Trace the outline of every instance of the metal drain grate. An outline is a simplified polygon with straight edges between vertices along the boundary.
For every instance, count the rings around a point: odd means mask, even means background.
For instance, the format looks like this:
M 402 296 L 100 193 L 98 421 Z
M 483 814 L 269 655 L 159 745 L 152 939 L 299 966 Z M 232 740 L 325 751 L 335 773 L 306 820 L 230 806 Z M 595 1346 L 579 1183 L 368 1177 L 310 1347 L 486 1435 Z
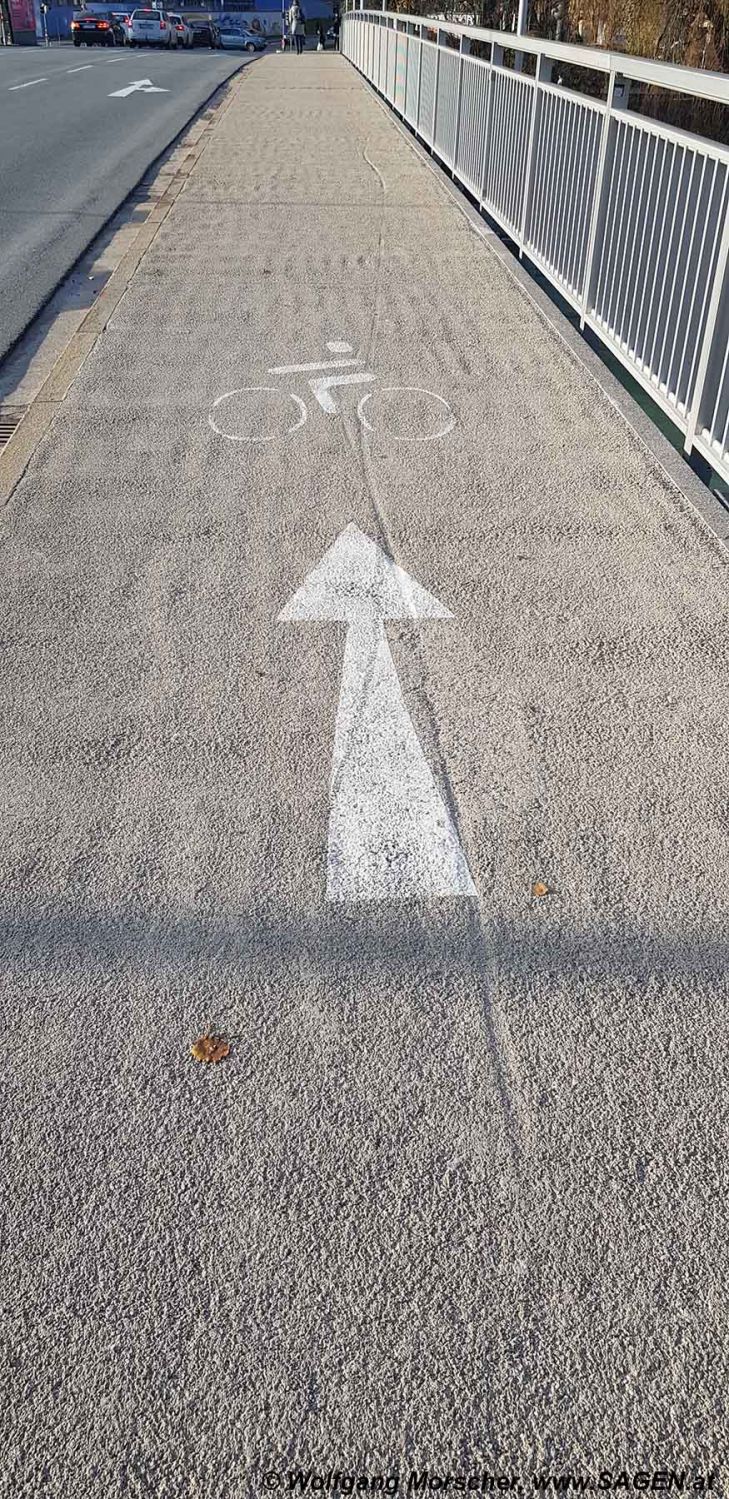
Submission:
M 26 407 L 4 408 L 0 408 L 0 452 L 8 444 L 26 412 Z

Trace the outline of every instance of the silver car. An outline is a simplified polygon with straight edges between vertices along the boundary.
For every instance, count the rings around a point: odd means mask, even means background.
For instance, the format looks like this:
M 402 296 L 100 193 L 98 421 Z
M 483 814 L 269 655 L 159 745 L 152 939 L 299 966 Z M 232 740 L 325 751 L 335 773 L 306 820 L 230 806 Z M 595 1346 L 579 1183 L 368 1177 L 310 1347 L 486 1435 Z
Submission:
M 234 24 L 224 19 L 220 23 L 219 43 L 220 48 L 236 49 L 242 49 L 252 52 L 266 49 L 266 41 L 260 33 L 252 30 L 242 22 Z

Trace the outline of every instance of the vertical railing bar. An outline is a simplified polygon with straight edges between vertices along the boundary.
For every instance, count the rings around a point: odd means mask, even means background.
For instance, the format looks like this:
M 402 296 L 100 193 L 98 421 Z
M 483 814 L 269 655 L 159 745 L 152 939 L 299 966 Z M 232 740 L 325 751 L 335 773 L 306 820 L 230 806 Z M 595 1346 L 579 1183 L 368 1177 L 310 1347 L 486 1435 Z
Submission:
M 551 266 L 552 262 L 553 230 L 560 156 L 560 142 L 564 119 L 565 97 L 561 95 L 557 100 L 557 106 L 553 118 L 545 193 L 546 203 L 546 211 L 544 241 L 544 258 Z
M 504 116 L 504 146 L 501 153 L 502 169 L 500 184 L 500 208 L 507 224 L 513 224 L 513 174 L 511 169 L 516 152 L 510 149 L 512 141 L 518 145 L 521 120 L 521 86 L 513 69 L 509 69 L 508 108 Z
M 513 223 L 512 203 L 514 192 L 514 177 L 513 168 L 514 160 L 519 160 L 517 155 L 521 120 L 521 89 L 514 69 L 509 69 L 509 103 L 511 110 L 511 129 L 505 124 L 504 134 L 505 143 L 501 153 L 502 169 L 500 195 L 500 208 L 508 225 Z M 508 112 L 505 121 L 509 118 Z
M 697 262 L 692 295 L 687 317 L 686 327 L 679 362 L 677 376 L 677 389 L 680 388 L 684 371 L 688 341 L 699 284 L 699 279 L 704 256 L 704 252 L 709 219 L 709 209 L 713 200 L 718 166 L 718 160 L 713 157 L 713 169 L 707 199 L 707 210 L 703 220 L 703 229 Z M 697 326 L 700 330 L 703 307 Z M 705 167 L 712 158 L 704 157 Z M 699 197 L 699 204 L 703 188 L 703 182 Z M 698 212 L 695 219 L 698 223 Z
M 718 412 L 719 398 L 724 388 L 724 383 L 727 371 L 727 366 L 729 362 L 729 342 L 728 340 L 723 364 L 721 376 L 718 387 L 718 396 L 716 406 Z M 727 437 L 729 434 L 729 400 L 727 406 L 727 414 L 720 445 L 723 456 L 727 447 Z
M 581 299 L 580 318 L 580 327 L 584 328 L 585 320 L 589 310 L 590 294 L 598 226 L 601 212 L 606 160 L 612 117 L 612 98 L 616 74 L 614 70 L 609 73 L 607 95 L 603 117 L 593 201 L 588 234 L 584 278 L 584 286 Z
M 440 43 L 440 29 L 438 28 L 436 32 L 436 53 L 435 76 L 433 104 L 432 118 L 431 145 L 435 150 L 436 138 L 436 133 L 437 113 L 441 48 Z
M 422 68 L 423 53 L 424 47 L 422 31 L 422 25 L 420 29 L 418 59 L 418 70 L 417 91 L 415 121 L 416 133 L 423 135 L 420 129 L 420 114 L 421 92 Z
M 508 203 L 509 184 L 508 151 L 509 140 L 514 138 L 515 131 L 514 106 L 517 97 L 513 83 L 512 69 L 504 70 L 502 78 L 502 108 L 500 120 L 500 135 L 496 161 L 497 173 L 495 179 L 497 186 L 497 206 L 505 222 L 509 222 Z
M 408 73 L 409 51 L 409 34 L 407 30 L 407 22 L 404 37 L 404 87 L 403 91 L 401 115 L 403 119 L 406 119 L 407 111 L 407 87 Z
M 619 185 L 615 193 L 615 215 L 612 223 L 609 254 L 606 258 L 605 269 L 606 273 L 605 282 L 597 301 L 602 303 L 601 320 L 609 331 L 613 332 L 613 309 L 617 271 L 617 264 L 623 239 L 623 230 L 634 139 L 634 134 L 627 123 L 621 120 L 620 124 L 621 136 L 621 146 L 619 158 Z
M 512 68 L 510 72 L 512 81 L 511 85 L 512 127 L 511 131 L 505 126 L 506 148 L 502 155 L 504 170 L 502 176 L 503 187 L 502 192 L 502 210 L 508 223 L 513 223 L 514 175 L 513 170 L 514 160 L 518 161 L 518 150 L 522 120 L 521 115 L 522 93 L 521 84 L 516 81 L 518 76 Z
M 494 165 L 496 160 L 501 120 L 500 105 L 500 98 L 503 80 L 502 69 L 494 70 L 492 80 L 493 92 L 490 122 L 490 141 L 488 154 L 487 177 L 487 183 L 490 195 L 489 202 L 493 204 L 494 196 L 491 190 Z
M 572 225 L 576 206 L 576 177 L 575 164 L 578 160 L 577 152 L 580 136 L 581 117 L 579 107 L 575 100 L 569 99 L 568 106 L 570 116 L 566 144 L 564 182 L 566 194 L 566 204 L 560 230 L 559 260 L 561 279 L 565 282 L 569 282 L 569 248 L 571 240 Z
M 488 94 L 483 154 L 481 172 L 480 205 L 483 209 L 485 205 L 485 186 L 490 144 L 491 125 L 493 112 L 493 99 L 495 86 L 494 77 L 495 69 L 493 60 L 494 50 L 492 47 L 492 54 L 489 66 Z
M 454 176 L 458 155 L 458 146 L 461 112 L 461 105 L 463 74 L 463 36 L 461 36 L 461 43 L 459 53 L 457 97 L 455 128 L 453 141 L 451 171 Z
M 490 196 L 489 200 L 492 205 L 495 197 L 491 190 L 494 163 L 496 158 L 501 120 L 500 107 L 499 103 L 502 85 L 502 69 L 493 70 L 493 76 L 492 80 L 493 92 L 490 122 L 490 132 L 491 138 L 488 155 L 487 180 Z
M 567 211 L 563 228 L 560 262 L 562 269 L 562 279 L 571 288 L 573 284 L 572 267 L 572 248 L 575 222 L 580 213 L 581 201 L 579 184 L 584 163 L 584 136 L 587 113 L 576 100 L 571 100 L 572 112 L 572 128 L 570 134 L 567 161 L 567 181 L 569 190 Z
M 463 171 L 459 164 L 466 156 L 473 128 L 473 116 L 472 101 L 474 72 L 472 68 L 467 68 L 468 53 L 462 53 L 462 74 L 459 98 L 458 128 L 456 138 L 454 158 L 454 175 L 460 175 L 461 179 L 465 181 Z M 466 102 L 465 118 L 469 121 L 469 128 L 462 127 L 464 97 Z
M 539 95 L 538 75 L 539 69 L 539 55 L 537 61 L 537 70 L 532 84 L 525 74 L 522 88 L 522 101 L 527 118 L 527 138 L 523 180 L 524 186 L 520 193 L 519 182 L 515 181 L 514 221 L 520 256 L 523 256 L 525 215 L 527 210 L 530 190 L 530 178 L 533 150 L 533 136 L 536 112 Z
M 628 252 L 628 244 L 631 233 L 632 212 L 635 198 L 637 171 L 643 140 L 642 131 L 632 129 L 626 166 L 626 189 L 623 202 L 623 210 L 627 202 L 627 218 L 624 210 L 621 216 L 621 231 L 622 253 L 618 250 L 616 257 L 616 268 L 615 283 L 610 302 L 609 320 L 619 341 L 622 343 L 622 328 L 620 320 L 623 312 L 623 283 Z M 627 182 L 632 183 L 628 200 Z
M 629 312 L 626 323 L 626 347 L 634 356 L 636 351 L 635 342 L 631 347 L 631 338 L 636 300 L 640 283 L 640 269 L 643 263 L 643 254 L 655 168 L 658 157 L 658 141 L 654 135 L 646 135 L 646 155 L 640 197 L 642 226 L 638 254 L 634 262 L 633 288 Z M 643 196 L 643 185 L 645 178 L 645 169 L 650 155 L 651 165 L 647 196 Z
M 480 173 L 482 165 L 482 143 L 486 138 L 489 102 L 491 90 L 491 71 L 490 64 L 483 64 L 483 84 L 480 88 L 477 96 L 478 100 L 476 111 L 476 126 L 473 147 L 473 190 L 480 200 L 481 190 L 481 182 Z M 477 77 L 481 76 L 482 69 L 478 66 L 475 71 Z
M 615 321 L 619 334 L 620 343 L 627 348 L 627 329 L 625 319 L 631 279 L 635 282 L 634 271 L 634 253 L 641 219 L 640 208 L 649 152 L 649 137 L 635 129 L 634 134 L 636 145 L 636 161 L 632 167 L 633 182 L 628 213 L 628 225 L 619 279 L 619 287 L 616 305 Z M 636 206 L 636 190 L 639 174 L 640 180 Z M 642 159 L 642 172 L 639 168 Z M 626 276 L 626 263 L 629 269 Z
M 510 71 L 503 70 L 500 78 L 498 126 L 499 132 L 495 139 L 496 147 L 493 160 L 494 174 L 493 178 L 494 186 L 493 201 L 499 212 L 504 216 L 505 149 L 505 142 L 510 129 L 511 87 Z
M 686 191 L 686 199 L 677 242 L 673 276 L 668 300 L 666 306 L 664 318 L 664 331 L 657 363 L 656 370 L 659 386 L 661 385 L 661 373 L 669 330 L 669 322 L 676 286 L 681 248 L 684 238 L 688 211 L 693 184 L 698 152 L 693 152 L 692 156 L 690 173 Z M 674 345 L 678 329 L 678 320 L 674 317 Z M 669 381 L 666 377 L 666 395 L 670 396 Z
M 729 257 L 729 207 L 726 203 L 729 168 L 725 174 L 722 202 L 724 216 L 720 243 L 712 280 L 710 298 L 693 389 L 689 386 L 687 397 L 690 404 L 686 433 L 685 450 L 690 453 L 694 441 L 704 389 Z M 720 380 L 715 405 L 709 430 L 711 435 L 716 417 L 722 385 Z M 729 358 L 729 341 L 724 359 Z
M 557 96 L 544 92 L 542 103 L 540 138 L 540 152 L 538 162 L 539 186 L 539 207 L 536 228 L 539 255 L 546 263 L 546 238 L 550 201 L 548 184 L 553 151 L 550 155 L 550 146 L 553 142 L 554 122 L 558 117 L 560 102 Z
M 581 219 L 576 246 L 575 279 L 575 292 L 580 296 L 582 289 L 593 196 L 596 181 L 602 122 L 600 117 L 591 110 L 585 175 L 583 185 L 583 197 Z
M 715 428 L 723 389 L 724 381 L 727 371 L 727 367 L 729 363 L 729 342 L 728 340 L 720 375 L 717 384 L 717 394 L 708 428 L 712 441 Z M 726 436 L 726 427 L 723 435 Z
M 721 400 L 723 385 L 729 359 L 729 340 L 728 340 L 724 358 L 720 375 L 717 385 L 717 393 L 708 430 L 713 439 L 714 430 Z M 729 219 L 729 205 L 727 208 L 727 216 Z
M 720 375 L 717 384 L 717 393 L 708 429 L 712 442 L 714 439 L 714 435 L 723 389 L 724 381 L 727 371 L 727 367 L 729 363 L 729 342 L 728 340 Z M 726 436 L 726 426 L 724 432 L 724 439 Z
M 656 247 L 656 260 L 647 307 L 645 330 L 645 348 L 647 348 L 649 339 L 654 296 L 658 275 L 658 268 L 663 258 L 663 242 L 666 219 L 668 208 L 668 197 L 675 164 L 676 150 L 676 142 L 671 142 L 670 164 L 667 175 L 666 188 L 664 193 L 663 212 Z M 642 359 L 643 368 L 650 373 L 651 364 L 649 360 Z
M 542 89 L 540 93 L 539 119 L 535 129 L 532 183 L 529 214 L 525 218 L 525 246 L 539 255 L 541 243 L 541 224 L 544 202 L 543 192 L 544 182 L 543 164 L 551 103 L 551 95 Z
M 668 274 L 668 266 L 665 259 L 670 252 L 673 239 L 680 190 L 687 153 L 683 147 L 677 147 L 681 152 L 679 178 L 679 190 L 673 194 L 673 212 L 671 217 L 669 234 L 665 246 L 661 243 L 659 250 L 663 264 L 663 274 L 660 292 L 654 320 L 654 330 L 651 348 L 649 371 L 651 379 L 653 379 L 654 359 L 660 326 L 660 320 Z M 673 177 L 674 160 L 669 181 L 669 190 Z
M 547 185 L 547 220 L 545 238 L 545 258 L 550 265 L 554 264 L 554 248 L 556 227 L 559 219 L 559 192 L 562 164 L 562 145 L 564 134 L 567 109 L 567 96 L 561 96 L 558 100 Z
M 656 259 L 660 250 L 656 242 L 656 234 L 659 218 L 658 209 L 661 204 L 665 169 L 669 154 L 669 142 L 663 138 L 656 138 L 656 154 L 660 146 L 662 150 L 661 162 L 656 193 L 656 211 L 653 216 L 646 265 L 646 274 L 643 280 L 638 316 L 636 325 L 635 352 L 636 362 L 643 366 L 644 362 L 643 357 L 645 342 L 648 336 L 648 314 L 643 328 L 643 315 L 649 278 L 649 269 L 655 246 Z

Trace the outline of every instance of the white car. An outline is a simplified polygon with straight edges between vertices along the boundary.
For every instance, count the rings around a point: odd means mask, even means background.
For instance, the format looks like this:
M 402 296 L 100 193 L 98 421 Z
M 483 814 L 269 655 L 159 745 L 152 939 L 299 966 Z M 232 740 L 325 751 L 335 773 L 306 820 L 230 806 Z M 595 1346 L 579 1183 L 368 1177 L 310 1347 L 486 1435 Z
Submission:
M 176 47 L 178 38 L 176 29 L 166 12 L 150 8 L 131 11 L 126 27 L 127 44 L 131 47 L 138 45 L 158 45 L 168 49 Z
M 168 13 L 168 18 L 175 30 L 177 38 L 177 45 L 186 48 L 192 48 L 193 44 L 193 29 L 190 23 L 182 15 L 175 13 Z

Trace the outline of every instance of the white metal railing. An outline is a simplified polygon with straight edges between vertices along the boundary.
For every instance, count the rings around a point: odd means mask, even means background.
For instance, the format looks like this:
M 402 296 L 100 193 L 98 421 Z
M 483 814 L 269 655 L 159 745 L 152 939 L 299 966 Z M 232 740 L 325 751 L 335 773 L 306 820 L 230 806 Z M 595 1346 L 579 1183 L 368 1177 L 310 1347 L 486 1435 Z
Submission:
M 729 106 L 729 77 L 589 48 L 389 12 L 349 11 L 342 19 L 342 45 L 345 55 L 376 88 L 580 314 L 581 326 L 589 326 L 683 431 L 687 453 L 697 449 L 726 479 L 729 471 L 729 148 L 628 110 L 628 80 L 633 79 Z M 606 75 L 606 99 L 598 100 L 560 85 L 552 74 L 567 63 Z M 471 55 L 473 41 L 484 44 L 488 57 Z M 515 67 L 504 65 L 508 48 L 515 53 Z M 533 76 L 525 59 L 536 61 Z

